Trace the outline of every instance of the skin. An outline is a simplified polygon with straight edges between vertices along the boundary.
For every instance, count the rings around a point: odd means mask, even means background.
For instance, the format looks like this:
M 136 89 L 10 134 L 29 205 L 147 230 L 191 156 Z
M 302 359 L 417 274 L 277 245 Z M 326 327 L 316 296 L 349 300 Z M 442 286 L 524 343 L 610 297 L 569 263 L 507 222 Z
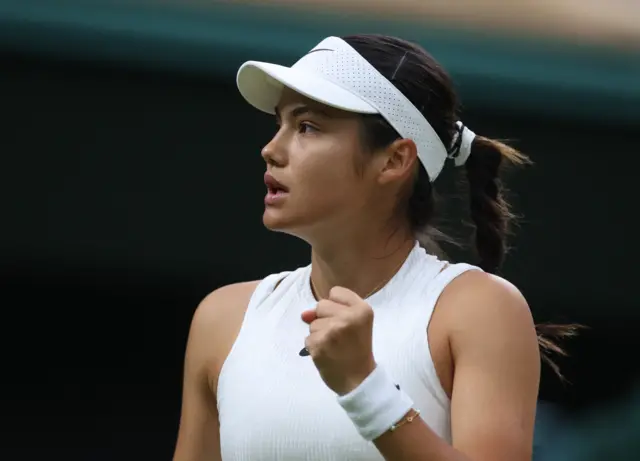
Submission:
M 357 116 L 319 105 L 287 90 L 278 105 L 278 132 L 262 152 L 269 172 L 290 190 L 275 206 L 266 206 L 262 221 L 269 229 L 289 233 L 307 241 L 312 246 L 312 279 L 320 301 L 314 310 L 303 312 L 301 320 L 310 325 L 306 345 L 325 385 L 341 395 L 355 388 L 376 366 L 371 349 L 372 310 L 362 297 L 393 275 L 414 245 L 406 223 L 394 214 L 397 198 L 416 172 L 416 147 L 411 140 L 398 140 L 382 151 L 363 155 Z M 392 433 L 388 431 L 373 442 L 387 461 L 424 460 L 524 461 L 531 459 L 534 421 L 540 371 L 540 359 L 534 325 L 527 303 L 516 288 L 501 278 L 473 270 L 456 278 L 442 293 L 428 328 L 429 344 L 440 381 L 451 401 L 452 446 L 437 436 L 420 418 Z M 215 390 L 220 369 L 236 338 L 251 294 L 258 281 L 226 286 L 210 294 L 197 309 L 193 319 L 186 352 L 182 415 L 174 461 L 221 460 Z M 353 168 L 366 157 L 363 168 Z

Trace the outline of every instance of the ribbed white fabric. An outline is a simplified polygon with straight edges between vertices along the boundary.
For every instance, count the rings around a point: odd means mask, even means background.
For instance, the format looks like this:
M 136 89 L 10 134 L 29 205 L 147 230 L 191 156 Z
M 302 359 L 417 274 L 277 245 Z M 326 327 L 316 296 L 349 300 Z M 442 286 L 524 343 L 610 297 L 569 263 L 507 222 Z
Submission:
M 302 460 L 335 461 L 364 461 L 383 460 L 373 443 L 363 440 L 336 400 L 336 395 L 326 387 L 309 357 L 300 357 L 298 353 L 308 333 L 308 326 L 301 321 L 299 313 L 316 305 L 309 284 L 311 266 L 294 271 L 270 275 L 259 284 L 252 297 L 240 332 L 219 376 L 217 393 L 222 457 L 223 461 L 298 461 Z M 403 266 L 390 282 L 367 300 L 374 310 L 373 350 L 376 359 L 414 401 L 424 421 L 439 435 L 450 442 L 450 402 L 438 380 L 428 345 L 427 327 L 439 296 L 450 281 L 462 273 L 477 268 L 466 264 L 448 264 L 428 254 L 416 244 Z

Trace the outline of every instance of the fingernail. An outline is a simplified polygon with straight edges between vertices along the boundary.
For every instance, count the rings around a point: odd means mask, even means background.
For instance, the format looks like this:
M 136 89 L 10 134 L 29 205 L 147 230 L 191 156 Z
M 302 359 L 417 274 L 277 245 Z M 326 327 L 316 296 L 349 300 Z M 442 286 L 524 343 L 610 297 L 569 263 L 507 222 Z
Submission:
M 304 347 L 300 350 L 299 355 L 303 357 L 305 356 L 309 356 L 310 355 L 308 349 L 307 351 L 306 347 Z

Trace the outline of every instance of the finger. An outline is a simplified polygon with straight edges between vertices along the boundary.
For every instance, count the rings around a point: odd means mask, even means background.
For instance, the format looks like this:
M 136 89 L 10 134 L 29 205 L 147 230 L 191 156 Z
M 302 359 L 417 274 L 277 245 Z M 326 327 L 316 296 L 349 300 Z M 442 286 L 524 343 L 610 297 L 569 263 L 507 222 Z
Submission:
M 302 321 L 308 324 L 310 324 L 315 320 L 317 319 L 316 309 L 302 311 L 301 316 Z
M 309 324 L 309 330 L 311 334 L 319 332 L 324 330 L 328 330 L 329 329 L 331 324 L 332 324 L 332 319 L 330 318 L 318 318 Z
M 364 301 L 359 295 L 352 291 L 348 289 L 343 287 L 335 286 L 330 290 L 328 299 L 337 303 L 349 306 L 355 305 Z
M 338 315 L 345 310 L 348 306 L 325 299 L 319 302 L 316 307 L 315 312 L 317 318 L 325 318 L 332 317 Z
M 307 355 L 310 355 L 313 359 L 314 355 L 317 351 L 317 347 L 318 343 L 316 335 L 311 334 L 305 338 L 304 347 L 304 348 L 307 352 L 306 356 Z

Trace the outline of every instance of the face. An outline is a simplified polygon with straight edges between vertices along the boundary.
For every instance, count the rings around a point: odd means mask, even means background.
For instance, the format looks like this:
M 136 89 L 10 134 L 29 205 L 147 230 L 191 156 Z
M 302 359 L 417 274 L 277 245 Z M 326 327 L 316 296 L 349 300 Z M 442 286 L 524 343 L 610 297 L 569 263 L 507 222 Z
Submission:
M 289 90 L 284 90 L 276 115 L 277 131 L 272 140 L 263 148 L 262 155 L 267 165 L 267 191 L 263 221 L 267 228 L 289 233 L 307 240 L 322 229 L 335 228 L 358 215 L 368 206 L 376 181 L 366 170 L 360 171 L 355 167 L 359 156 L 363 156 L 358 116 L 319 104 Z

